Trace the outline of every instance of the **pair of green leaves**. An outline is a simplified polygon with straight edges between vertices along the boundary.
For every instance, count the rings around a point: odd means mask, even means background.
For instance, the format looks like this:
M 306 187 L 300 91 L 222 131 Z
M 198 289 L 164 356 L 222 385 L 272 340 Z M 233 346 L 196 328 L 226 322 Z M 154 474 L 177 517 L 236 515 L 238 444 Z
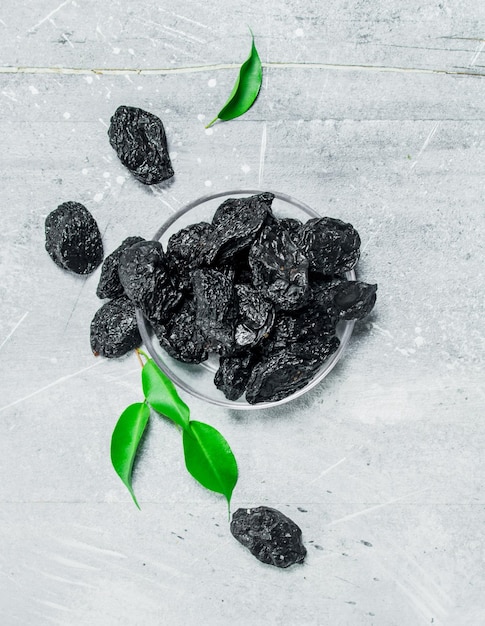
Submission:
M 197 481 L 208 489 L 225 495 L 229 506 L 233 490 L 237 482 L 238 472 L 236 460 L 227 441 L 215 428 L 202 422 L 190 420 L 190 410 L 179 396 L 174 385 L 152 360 L 148 359 L 142 370 L 142 384 L 145 401 L 130 405 L 121 415 L 112 434 L 111 447 L 111 460 L 114 468 L 129 491 L 136 505 L 140 509 L 132 487 L 132 471 L 138 448 L 150 416 L 150 407 L 171 420 L 183 429 L 183 445 L 186 468 Z
M 242 115 L 252 106 L 260 90 L 262 82 L 262 67 L 259 55 L 256 48 L 252 31 L 251 30 L 252 44 L 250 53 L 248 59 L 242 64 L 237 79 L 227 102 L 218 114 L 206 127 L 207 129 L 219 119 L 225 121 L 233 119 Z

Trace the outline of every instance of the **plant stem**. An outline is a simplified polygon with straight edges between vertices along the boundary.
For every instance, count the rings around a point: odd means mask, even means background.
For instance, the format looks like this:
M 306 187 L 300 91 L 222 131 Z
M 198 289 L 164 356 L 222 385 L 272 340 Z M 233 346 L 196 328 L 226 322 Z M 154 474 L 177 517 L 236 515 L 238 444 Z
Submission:
M 207 129 L 215 123 L 219 118 L 216 116 L 210 123 L 205 126 L 205 129 Z

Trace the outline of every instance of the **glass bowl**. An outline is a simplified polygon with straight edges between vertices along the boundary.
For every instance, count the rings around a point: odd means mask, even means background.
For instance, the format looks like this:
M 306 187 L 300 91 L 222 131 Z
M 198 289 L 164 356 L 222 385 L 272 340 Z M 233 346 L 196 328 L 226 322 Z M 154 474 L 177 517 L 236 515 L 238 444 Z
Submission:
M 208 360 L 200 364 L 187 364 L 170 357 L 160 345 L 149 323 L 140 310 L 137 310 L 136 315 L 141 336 L 149 354 L 164 373 L 180 388 L 192 395 L 209 403 L 237 410 L 254 410 L 278 406 L 298 398 L 321 382 L 331 371 L 342 357 L 352 333 L 355 320 L 339 322 L 336 333 L 341 342 L 338 348 L 322 365 L 307 385 L 290 395 L 277 401 L 250 404 L 242 397 L 235 401 L 228 400 L 214 384 L 213 379 L 218 367 L 218 355 L 210 355 Z M 188 203 L 166 221 L 154 235 L 153 240 L 160 241 L 165 250 L 169 239 L 173 234 L 190 225 L 202 221 L 210 222 L 218 206 L 227 198 L 251 196 L 263 192 L 259 190 L 248 189 L 222 192 L 206 195 Z M 322 217 L 317 212 L 302 202 L 282 193 L 271 191 L 275 197 L 271 206 L 276 217 L 293 217 L 305 223 L 308 219 Z M 355 271 L 346 272 L 347 280 L 355 280 Z

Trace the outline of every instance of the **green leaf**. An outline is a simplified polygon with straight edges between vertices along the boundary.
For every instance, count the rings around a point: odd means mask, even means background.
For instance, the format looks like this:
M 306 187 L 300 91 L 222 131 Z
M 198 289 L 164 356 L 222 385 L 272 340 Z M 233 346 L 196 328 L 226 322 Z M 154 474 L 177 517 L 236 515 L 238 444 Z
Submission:
M 183 442 L 185 462 L 188 471 L 198 482 L 208 489 L 224 495 L 229 503 L 238 478 L 238 470 L 236 460 L 228 443 L 216 429 L 204 423 L 196 421 L 190 421 L 189 426 L 183 433 Z
M 237 79 L 227 102 L 215 118 L 206 127 L 210 127 L 217 119 L 224 120 L 230 120 L 242 115 L 252 106 L 259 92 L 262 82 L 262 67 L 259 55 L 255 46 L 253 33 L 251 31 L 252 43 L 250 54 L 247 60 L 242 64 Z
M 179 396 L 175 387 L 171 380 L 161 371 L 152 359 L 149 359 L 144 366 L 142 372 L 142 382 L 143 390 L 146 400 L 154 410 L 170 419 L 180 426 L 184 429 L 188 428 L 190 412 L 188 407 Z
M 113 432 L 111 442 L 111 460 L 115 470 L 128 489 L 137 507 L 140 508 L 137 501 L 132 488 L 131 481 L 132 470 L 138 447 L 150 415 L 150 410 L 146 403 L 136 403 L 127 407 L 120 417 Z

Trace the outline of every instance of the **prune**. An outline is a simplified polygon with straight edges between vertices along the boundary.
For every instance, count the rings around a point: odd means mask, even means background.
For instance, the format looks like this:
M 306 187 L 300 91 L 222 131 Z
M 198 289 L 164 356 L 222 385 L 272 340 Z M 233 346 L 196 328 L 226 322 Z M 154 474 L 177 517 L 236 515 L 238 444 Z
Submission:
M 234 512 L 230 526 L 231 533 L 243 546 L 247 547 L 254 556 L 262 562 L 282 568 L 286 568 L 294 564 L 303 562 L 307 552 L 302 540 L 302 532 L 298 525 L 278 510 L 264 506 L 250 509 L 239 509 Z
M 245 198 L 229 199 L 222 203 L 216 211 L 212 221 L 213 231 L 210 235 L 201 255 L 204 262 L 210 265 L 230 259 L 238 252 L 250 246 L 263 225 L 268 215 L 271 215 L 271 204 L 274 198 L 273 194 L 268 192 Z
M 131 246 L 122 252 L 119 264 L 119 273 L 120 281 L 126 294 L 135 305 L 139 308 L 149 320 L 160 323 L 165 321 L 180 302 L 182 295 L 176 284 L 177 277 L 169 266 L 166 256 L 160 243 L 153 241 L 142 241 Z
M 197 269 L 192 272 L 192 283 L 196 308 L 196 323 L 209 345 L 211 350 L 225 355 L 231 353 L 235 347 L 234 332 L 235 308 L 233 283 L 225 274 L 213 269 Z
M 289 232 L 278 224 L 273 224 L 262 229 L 258 238 L 251 247 L 249 253 L 249 262 L 252 272 L 254 285 L 259 289 L 263 295 L 284 310 L 294 310 L 302 307 L 305 303 L 308 293 L 308 260 L 294 242 Z
M 255 289 L 249 285 L 245 284 L 235 285 L 235 290 L 237 295 L 238 311 L 237 325 L 235 331 L 235 339 L 237 344 L 241 346 L 255 346 L 263 336 L 269 332 L 274 320 L 274 309 L 273 305 L 263 298 L 261 294 Z
M 134 305 L 126 296 L 106 302 L 95 314 L 91 323 L 90 332 L 90 341 L 92 350 L 95 355 L 100 355 L 109 358 L 116 358 L 122 356 L 142 343 L 137 324 Z
M 254 366 L 250 379 L 247 386 L 246 399 L 250 404 L 275 401 L 282 399 L 294 393 L 307 384 L 311 379 L 322 362 L 320 358 L 309 358 L 293 353 L 289 350 L 283 349 L 263 359 Z
M 155 115 L 136 107 L 120 106 L 111 119 L 108 134 L 110 142 L 124 166 L 128 168 L 135 178 L 145 184 L 150 185 L 159 183 L 172 177 L 174 173 L 169 156 L 165 131 L 162 121 Z
M 326 274 L 342 273 L 351 270 L 357 263 L 360 252 L 360 238 L 353 226 L 338 219 L 323 217 L 309 220 L 300 228 L 300 246 L 308 258 L 310 270 Z
M 254 359 L 254 355 L 250 353 L 239 356 L 221 357 L 219 367 L 215 375 L 214 380 L 216 387 L 222 391 L 227 399 L 232 400 L 237 400 L 244 392 L 251 374 L 251 369 Z
M 376 298 L 377 284 L 369 284 L 359 281 L 348 281 L 340 284 L 335 287 L 334 303 L 339 313 L 340 318 L 346 320 L 357 319 L 361 319 L 370 313 L 375 304 Z
M 100 231 L 94 218 L 88 210 L 82 204 L 70 201 L 62 204 L 47 216 L 45 223 L 46 250 L 54 262 L 63 269 L 83 275 L 93 272 L 103 260 L 103 246 Z
M 192 269 L 196 268 L 201 251 L 205 246 L 209 235 L 213 229 L 210 223 L 204 222 L 200 222 L 191 225 L 179 231 L 171 236 L 167 245 L 167 255 L 170 264 L 178 273 L 182 286 L 187 290 L 191 289 L 190 273 Z
M 126 238 L 119 247 L 115 249 L 112 253 L 105 258 L 101 269 L 101 273 L 96 293 L 98 297 L 102 299 L 107 298 L 115 298 L 123 295 L 124 291 L 120 281 L 118 271 L 120 258 L 123 251 L 136 243 L 143 241 L 142 237 L 135 236 Z
M 170 356 L 186 363 L 200 363 L 208 358 L 207 342 L 195 322 L 196 315 L 195 306 L 192 300 L 185 300 L 180 308 L 171 315 L 168 321 L 164 324 L 153 324 L 154 331 L 162 346 Z

